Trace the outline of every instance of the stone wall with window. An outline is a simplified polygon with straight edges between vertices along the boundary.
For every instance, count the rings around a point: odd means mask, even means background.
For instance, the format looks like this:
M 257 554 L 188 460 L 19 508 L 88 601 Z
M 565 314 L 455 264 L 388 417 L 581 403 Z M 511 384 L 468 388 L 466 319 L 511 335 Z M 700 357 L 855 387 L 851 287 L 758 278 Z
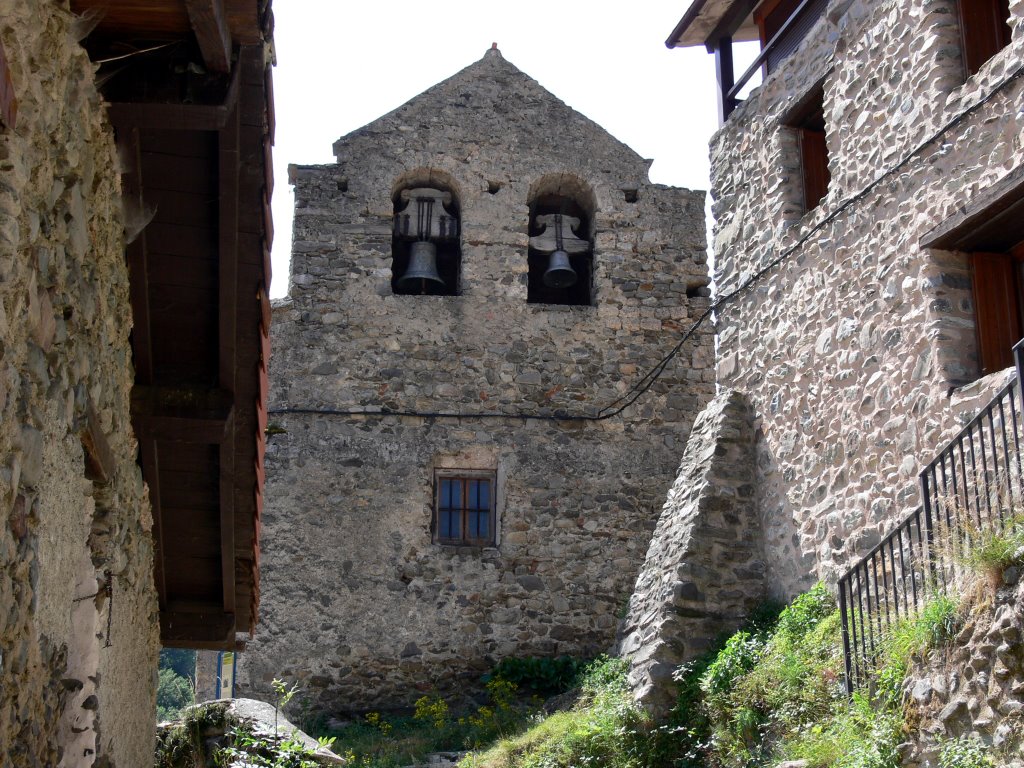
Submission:
M 12 91 L 0 87 L 0 283 L 0 586 L 0 760 L 5 766 L 132 767 L 152 765 L 158 644 L 149 503 L 138 466 L 129 413 L 131 385 L 129 279 L 124 259 L 120 175 L 113 134 L 94 83 L 94 68 L 78 41 L 80 19 L 60 4 L 15 0 L 2 4 L 0 43 Z
M 969 75 L 965 68 L 958 4 L 944 0 L 836 0 L 802 43 L 732 115 L 713 139 L 711 148 L 717 282 L 723 294 L 750 285 L 719 313 L 719 381 L 750 396 L 758 424 L 758 492 L 772 591 L 789 596 L 816 577 L 834 578 L 918 503 L 917 471 L 1001 377 L 981 378 L 971 254 L 931 247 L 929 234 L 968 211 L 976 223 L 988 217 L 978 202 L 1024 165 L 1024 1 L 1010 0 L 1006 44 Z M 800 153 L 787 117 L 821 85 L 830 180 L 821 203 L 808 212 L 802 199 Z
M 609 650 L 694 418 L 715 391 L 711 326 L 689 339 L 646 393 L 620 415 L 603 421 L 583 420 L 611 407 L 681 340 L 682 334 L 709 305 L 702 193 L 650 184 L 648 162 L 561 102 L 491 49 L 483 59 L 391 113 L 336 142 L 336 165 L 291 168 L 296 204 L 290 295 L 274 307 L 271 408 L 263 534 L 261 628 L 240 659 L 237 693 L 267 697 L 274 676 L 299 681 L 315 709 L 356 710 L 409 704 L 431 689 L 446 694 L 472 692 L 495 661 L 511 655 L 592 655 Z M 575 296 L 556 283 L 530 298 L 531 260 L 551 260 L 559 247 L 588 289 Z M 395 292 L 411 261 L 399 262 L 409 240 L 432 259 L 443 288 L 428 270 Z M 418 227 L 402 193 L 424 201 Z M 560 239 L 550 230 L 561 216 Z

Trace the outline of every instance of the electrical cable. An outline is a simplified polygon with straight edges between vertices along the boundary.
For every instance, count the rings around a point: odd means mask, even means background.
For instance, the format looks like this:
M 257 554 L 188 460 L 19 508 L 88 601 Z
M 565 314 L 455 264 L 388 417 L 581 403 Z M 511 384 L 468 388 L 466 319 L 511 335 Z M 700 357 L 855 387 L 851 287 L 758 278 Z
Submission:
M 900 171 L 927 148 L 999 94 L 1011 83 L 1024 75 L 1024 65 L 1021 65 L 980 99 L 950 120 L 921 142 L 898 163 L 885 171 L 856 194 L 848 198 L 803 234 L 797 241 L 770 260 L 733 290 L 723 295 L 703 311 L 668 353 L 630 386 L 627 391 L 594 413 L 570 415 L 563 412 L 547 414 L 485 412 L 437 412 L 394 410 L 383 407 L 376 410 L 345 410 L 326 408 L 297 408 L 287 407 L 268 410 L 268 414 L 308 414 L 354 416 L 406 416 L 428 418 L 518 419 L 561 422 L 568 421 L 582 421 L 599 422 L 618 416 L 650 390 L 685 344 L 711 315 L 754 286 L 801 247 L 814 235 L 852 206 L 865 198 L 884 181 Z

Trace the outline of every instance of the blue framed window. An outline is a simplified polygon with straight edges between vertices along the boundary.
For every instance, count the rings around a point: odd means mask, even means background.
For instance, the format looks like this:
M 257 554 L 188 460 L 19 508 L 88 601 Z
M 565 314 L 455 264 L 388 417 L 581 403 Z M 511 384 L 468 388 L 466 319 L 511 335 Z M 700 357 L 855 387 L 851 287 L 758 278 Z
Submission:
M 444 544 L 476 546 L 493 546 L 495 542 L 495 479 L 493 473 L 461 473 L 457 470 L 438 472 L 435 478 L 434 537 L 436 542 Z

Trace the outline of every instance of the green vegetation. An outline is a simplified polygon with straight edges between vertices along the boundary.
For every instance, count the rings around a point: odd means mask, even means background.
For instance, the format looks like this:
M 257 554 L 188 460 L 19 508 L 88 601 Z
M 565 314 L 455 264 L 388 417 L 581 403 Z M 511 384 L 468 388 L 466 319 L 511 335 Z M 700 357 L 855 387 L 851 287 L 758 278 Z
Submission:
M 499 678 L 515 684 L 520 691 L 528 691 L 541 696 L 551 696 L 569 690 L 575 686 L 580 676 L 589 665 L 590 661 L 568 656 L 561 656 L 556 658 L 538 657 L 506 657 L 499 662 L 492 673 L 486 679 Z
M 190 768 L 195 765 L 212 765 L 214 759 L 209 746 L 205 742 L 206 735 L 212 731 L 223 732 L 236 725 L 223 704 L 214 704 L 210 703 L 185 710 L 178 721 L 168 728 L 158 730 L 155 758 L 155 768 Z
M 338 740 L 332 748 L 355 768 L 392 768 L 420 761 L 431 752 L 476 749 L 500 737 L 520 731 L 537 713 L 538 699 L 525 700 L 519 695 L 517 685 L 493 673 L 485 685 L 489 702 L 461 715 L 453 713 L 447 702 L 437 696 L 423 696 L 416 702 L 414 714 L 385 716 L 377 712 L 369 712 L 364 718 L 329 734 Z
M 943 744 L 939 760 L 939 768 L 995 768 L 995 763 L 991 755 L 987 753 L 985 746 L 978 739 L 968 736 L 964 736 L 957 739 L 949 740 Z
M 736 633 L 720 639 L 713 649 L 677 670 L 678 700 L 665 723 L 654 723 L 633 700 L 626 682 L 628 664 L 624 660 L 602 657 L 588 664 L 575 659 L 506 659 L 486 679 L 488 702 L 469 712 L 455 713 L 447 701 L 435 696 L 421 696 L 411 714 L 401 716 L 372 713 L 322 738 L 354 768 L 394 768 L 422 761 L 431 752 L 472 749 L 461 764 L 465 768 L 768 768 L 786 760 L 805 760 L 807 768 L 897 768 L 906 724 L 903 685 L 911 660 L 948 641 L 960 629 L 957 605 L 951 598 L 935 597 L 915 616 L 897 622 L 880 642 L 866 687 L 849 699 L 844 688 L 840 617 L 830 591 L 820 584 L 783 609 L 769 604 Z M 313 764 L 304 749 L 287 739 L 270 744 L 234 726 L 228 729 L 227 743 L 207 762 L 245 755 L 250 765 L 268 768 L 304 768 Z M 944 743 L 938 768 L 994 768 L 994 761 L 981 742 L 964 737 Z M 202 708 L 195 708 L 178 728 L 178 747 L 161 745 L 170 758 L 158 762 L 158 768 L 178 768 L 173 756 L 200 749 Z M 523 692 L 555 692 L 576 682 L 573 707 L 544 717 L 537 696 L 525 699 Z M 280 707 L 296 692 L 275 681 Z
M 840 618 L 830 591 L 820 584 L 779 612 L 777 607 L 767 605 L 742 630 L 722 640 L 714 650 L 680 668 L 675 677 L 680 688 L 677 703 L 665 724 L 655 726 L 633 702 L 626 689 L 626 663 L 612 658 L 593 665 L 584 680 L 581 695 L 571 711 L 557 713 L 534 724 L 529 730 L 466 758 L 464 768 L 568 768 L 572 766 L 606 766 L 616 768 L 767 768 L 785 760 L 806 759 L 808 768 L 898 768 L 898 744 L 902 741 L 905 717 L 901 688 L 911 656 L 946 641 L 957 628 L 954 602 L 940 597 L 927 605 L 916 618 L 899 623 L 883 643 L 869 688 L 848 699 L 843 685 Z M 985 768 L 989 763 L 971 763 L 962 755 L 941 768 Z M 964 756 L 981 747 L 974 743 L 957 747 Z
M 974 570 L 989 576 L 995 582 L 1000 581 L 1003 570 L 1012 565 L 1024 565 L 1024 516 L 1018 514 L 1011 517 L 1000 526 L 978 527 L 968 519 L 962 524 L 965 540 L 959 543 L 958 559 Z
M 607 766 L 611 768 L 625 768 L 635 765 L 647 742 L 650 723 L 628 693 L 625 680 L 626 666 L 625 660 L 602 658 L 594 662 L 584 673 L 579 700 L 571 710 L 556 713 L 542 720 L 521 734 L 500 740 L 488 750 L 469 755 L 461 764 L 470 768 L 566 768 L 578 766 Z
M 196 654 L 195 650 L 173 649 L 161 649 L 159 663 L 157 699 L 157 722 L 172 720 L 178 717 L 184 708 L 193 704 L 195 699 L 195 664 Z
M 168 728 L 158 731 L 154 768 L 193 768 L 197 766 L 225 766 L 236 764 L 260 768 L 317 768 L 320 764 L 312 753 L 293 737 L 275 737 L 258 734 L 230 714 L 223 703 L 212 702 L 184 710 L 179 721 Z M 275 733 L 277 710 L 295 694 L 297 687 L 288 689 L 283 681 L 275 680 L 274 685 L 279 697 L 275 709 Z M 321 738 L 320 745 L 331 749 L 334 739 Z

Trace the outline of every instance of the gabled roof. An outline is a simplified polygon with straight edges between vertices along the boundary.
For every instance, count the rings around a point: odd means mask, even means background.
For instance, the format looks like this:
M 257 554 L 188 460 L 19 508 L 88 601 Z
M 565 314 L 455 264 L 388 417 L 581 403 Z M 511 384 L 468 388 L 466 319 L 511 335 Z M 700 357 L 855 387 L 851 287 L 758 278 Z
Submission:
M 605 161 L 610 157 L 631 168 L 631 172 L 645 179 L 650 163 L 599 125 L 567 105 L 533 79 L 504 58 L 495 45 L 482 58 L 443 81 L 429 88 L 392 111 L 339 139 L 332 147 L 340 163 L 346 154 L 366 150 L 369 144 L 389 140 L 433 148 L 440 152 L 446 147 L 485 143 L 513 146 L 521 142 L 530 142 L 530 154 L 564 152 L 574 165 Z M 587 149 L 595 142 L 603 144 L 600 153 Z

